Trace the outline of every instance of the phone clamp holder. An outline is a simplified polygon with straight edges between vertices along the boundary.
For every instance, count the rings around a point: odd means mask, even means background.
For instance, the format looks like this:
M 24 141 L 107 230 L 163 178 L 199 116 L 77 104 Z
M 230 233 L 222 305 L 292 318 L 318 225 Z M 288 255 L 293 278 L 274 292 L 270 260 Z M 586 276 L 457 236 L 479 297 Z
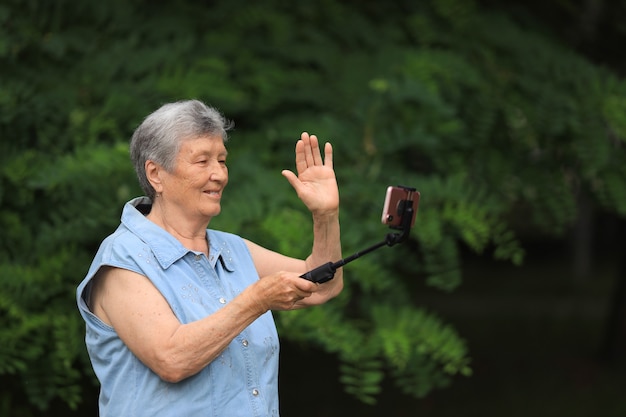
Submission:
M 353 254 L 336 262 L 329 262 L 318 267 L 300 276 L 300 277 L 316 283 L 323 283 L 333 279 L 337 269 L 357 259 L 362 256 L 380 248 L 384 246 L 390 247 L 403 242 L 408 238 L 413 222 L 415 211 L 418 207 L 413 207 L 413 202 L 410 198 L 401 200 L 398 204 L 398 214 L 402 219 L 399 226 L 390 226 L 390 228 L 400 230 L 400 232 L 392 233 L 388 233 L 383 241 L 377 243 L 363 250 Z M 401 186 L 410 193 L 415 192 L 415 188 Z

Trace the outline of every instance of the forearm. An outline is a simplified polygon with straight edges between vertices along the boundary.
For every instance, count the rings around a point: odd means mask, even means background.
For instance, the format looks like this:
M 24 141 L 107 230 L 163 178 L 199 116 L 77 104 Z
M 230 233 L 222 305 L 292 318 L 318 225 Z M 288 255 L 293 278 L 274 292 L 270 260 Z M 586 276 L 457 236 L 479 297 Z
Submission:
M 338 262 L 342 257 L 340 234 L 339 212 L 337 210 L 329 213 L 319 214 L 313 214 L 313 245 L 311 254 L 306 260 L 307 271 L 329 262 Z M 336 272 L 334 278 L 323 285 L 323 291 L 315 294 L 324 297 L 318 301 L 318 297 L 311 297 L 311 300 L 304 300 L 317 304 L 325 301 L 337 295 L 343 287 L 343 269 L 339 268 Z

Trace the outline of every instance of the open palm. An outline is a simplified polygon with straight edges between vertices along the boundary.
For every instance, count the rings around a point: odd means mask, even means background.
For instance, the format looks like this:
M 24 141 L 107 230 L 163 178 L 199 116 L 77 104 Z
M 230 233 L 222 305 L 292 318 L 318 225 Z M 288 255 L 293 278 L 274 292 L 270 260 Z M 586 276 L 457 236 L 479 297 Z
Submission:
M 317 137 L 303 132 L 300 140 L 296 143 L 295 156 L 297 175 L 287 169 L 282 172 L 296 191 L 298 196 L 312 213 L 319 214 L 336 211 L 339 205 L 339 197 L 337 184 L 333 166 L 333 158 L 332 147 L 330 143 L 326 143 L 324 147 L 324 157 L 322 158 Z

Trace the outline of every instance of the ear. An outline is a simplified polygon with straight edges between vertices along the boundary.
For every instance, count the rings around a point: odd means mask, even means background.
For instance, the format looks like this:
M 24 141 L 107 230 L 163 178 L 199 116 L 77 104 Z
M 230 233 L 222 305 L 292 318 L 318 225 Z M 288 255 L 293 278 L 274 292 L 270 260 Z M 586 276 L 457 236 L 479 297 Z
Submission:
M 162 192 L 161 172 L 163 169 L 162 167 L 151 160 L 147 160 L 145 164 L 145 168 L 146 176 L 148 180 L 151 184 L 157 194 Z

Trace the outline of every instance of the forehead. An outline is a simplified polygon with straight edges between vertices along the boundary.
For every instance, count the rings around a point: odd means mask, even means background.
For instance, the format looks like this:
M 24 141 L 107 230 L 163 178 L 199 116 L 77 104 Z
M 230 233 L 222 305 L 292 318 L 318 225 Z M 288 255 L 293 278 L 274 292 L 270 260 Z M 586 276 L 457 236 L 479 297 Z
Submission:
M 202 136 L 183 139 L 180 144 L 179 155 L 191 155 L 207 153 L 214 154 L 226 154 L 227 152 L 224 141 L 221 136 L 210 136 Z

